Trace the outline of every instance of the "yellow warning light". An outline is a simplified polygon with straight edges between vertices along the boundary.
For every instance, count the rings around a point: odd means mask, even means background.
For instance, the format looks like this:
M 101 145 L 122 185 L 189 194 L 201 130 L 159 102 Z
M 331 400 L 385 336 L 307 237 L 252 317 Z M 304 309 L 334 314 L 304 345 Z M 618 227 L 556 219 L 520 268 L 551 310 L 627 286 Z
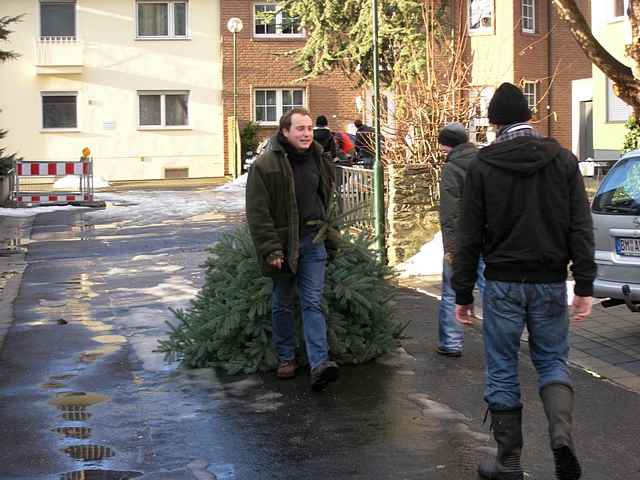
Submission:
M 85 157 L 89 157 L 91 155 L 91 151 L 88 147 L 84 147 L 82 151 L 82 156 Z

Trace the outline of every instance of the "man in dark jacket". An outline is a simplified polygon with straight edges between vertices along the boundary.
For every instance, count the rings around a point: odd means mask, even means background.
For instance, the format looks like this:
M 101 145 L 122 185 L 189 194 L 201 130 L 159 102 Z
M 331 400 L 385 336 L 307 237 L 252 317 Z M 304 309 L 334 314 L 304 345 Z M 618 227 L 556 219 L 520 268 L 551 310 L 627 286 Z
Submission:
M 264 274 L 273 278 L 272 310 L 272 337 L 280 362 L 277 373 L 280 379 L 294 378 L 295 374 L 294 294 L 297 286 L 302 312 L 303 326 L 307 355 L 311 368 L 311 385 L 314 390 L 321 390 L 338 377 L 338 366 L 329 360 L 326 321 L 322 308 L 327 253 L 324 242 L 313 242 L 319 228 L 317 222 L 323 220 L 334 189 L 333 168 L 322 155 L 322 147 L 313 140 L 312 118 L 304 108 L 294 108 L 281 117 L 279 132 L 271 140 L 271 148 L 256 159 L 248 176 L 246 194 L 246 211 L 249 228 Z
M 313 131 L 313 139 L 322 146 L 325 156 L 332 161 L 338 156 L 337 151 L 337 146 L 333 134 L 329 128 L 327 118 L 323 115 L 319 115 L 316 120 L 316 126 Z
M 463 326 L 455 319 L 455 293 L 451 285 L 451 279 L 453 272 L 452 262 L 455 256 L 457 241 L 457 233 L 466 172 L 470 164 L 476 156 L 478 150 L 474 144 L 468 142 L 468 137 L 465 127 L 460 123 L 455 122 L 447 125 L 440 130 L 438 140 L 442 150 L 447 156 L 441 173 L 439 214 L 444 250 L 441 296 L 438 314 L 438 345 L 435 350 L 438 354 L 451 357 L 460 357 L 462 353 L 464 337 Z M 484 265 L 481 259 L 479 263 L 477 283 L 482 293 L 484 286 Z
M 575 156 L 552 139 L 540 137 L 527 122 L 531 116 L 526 99 L 516 86 L 505 82 L 496 90 L 488 109 L 489 121 L 498 128 L 498 136 L 493 144 L 481 150 L 467 171 L 457 253 L 454 262 L 453 286 L 456 293 L 456 316 L 464 324 L 473 324 L 473 290 L 479 256 L 484 255 L 486 283 L 483 306 L 483 324 L 487 374 L 484 397 L 491 413 L 493 434 L 498 446 L 496 460 L 479 466 L 482 478 L 498 480 L 524 479 L 520 459 L 523 442 L 521 429 L 522 407 L 518 377 L 518 353 L 521 335 L 526 324 L 531 358 L 538 373 L 538 387 L 548 421 L 551 447 L 555 461 L 557 479 L 574 480 L 580 478 L 581 470 L 572 441 L 572 424 L 574 392 L 567 365 L 568 352 L 567 267 L 570 262 L 575 285 L 572 312 L 574 321 L 580 321 L 590 314 L 595 267 L 592 222 L 585 189 Z
M 358 119 L 353 122 L 356 128 L 356 133 L 354 145 L 356 157 L 356 160 L 362 163 L 366 167 L 372 167 L 374 162 L 375 152 L 375 130 L 371 127 L 365 124 L 360 120 Z

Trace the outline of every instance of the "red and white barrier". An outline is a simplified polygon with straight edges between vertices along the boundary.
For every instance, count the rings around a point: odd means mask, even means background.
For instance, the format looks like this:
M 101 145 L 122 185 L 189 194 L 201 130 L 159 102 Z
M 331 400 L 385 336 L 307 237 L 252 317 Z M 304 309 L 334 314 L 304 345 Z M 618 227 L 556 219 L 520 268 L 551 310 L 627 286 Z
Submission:
M 23 162 L 17 162 L 16 166 L 17 176 L 48 176 L 85 175 L 89 174 L 89 162 Z
M 40 205 L 51 204 L 77 203 L 80 202 L 91 201 L 91 196 L 87 194 L 67 194 L 63 192 L 58 194 L 46 194 L 16 195 L 16 203 L 26 205 L 32 205 L 36 204 Z
M 91 158 L 82 157 L 81 161 L 57 162 L 34 162 L 21 160 L 14 162 L 14 189 L 12 197 L 16 206 L 21 207 L 47 205 L 88 204 L 94 202 L 93 167 Z M 20 179 L 39 177 L 61 177 L 74 174 L 79 177 L 78 190 L 61 192 L 55 191 L 40 191 L 30 190 L 34 185 Z

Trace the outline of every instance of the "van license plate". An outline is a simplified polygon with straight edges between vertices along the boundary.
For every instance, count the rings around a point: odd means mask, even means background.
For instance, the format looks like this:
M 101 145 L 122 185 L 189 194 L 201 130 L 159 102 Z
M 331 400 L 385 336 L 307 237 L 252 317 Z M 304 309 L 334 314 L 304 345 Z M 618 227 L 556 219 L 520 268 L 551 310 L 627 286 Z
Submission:
M 616 238 L 615 245 L 616 243 L 616 254 L 623 256 L 636 256 L 640 257 L 640 239 L 632 238 Z

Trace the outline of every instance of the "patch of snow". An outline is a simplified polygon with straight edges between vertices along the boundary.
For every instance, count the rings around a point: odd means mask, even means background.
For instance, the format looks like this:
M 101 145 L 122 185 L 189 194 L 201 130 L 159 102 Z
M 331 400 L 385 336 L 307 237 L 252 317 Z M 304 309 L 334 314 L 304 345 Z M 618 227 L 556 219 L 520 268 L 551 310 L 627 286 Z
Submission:
M 79 188 L 80 182 L 80 176 L 76 175 L 68 175 L 59 179 L 54 183 L 53 188 L 56 189 L 75 190 Z M 101 177 L 97 176 L 94 176 L 93 184 L 95 188 L 105 188 L 110 186 L 110 183 Z
M 49 213 L 62 210 L 78 210 L 82 209 L 86 211 L 87 207 L 84 207 L 65 205 L 59 206 L 45 206 L 35 207 L 13 208 L 0 208 L 0 216 L 13 217 L 32 217 L 44 213 Z
M 418 253 L 395 268 L 399 272 L 401 277 L 440 275 L 442 274 L 443 251 L 442 236 L 441 232 L 438 232 L 431 241 L 424 244 Z
M 245 173 L 232 181 L 220 186 L 215 188 L 214 191 L 219 192 L 240 192 L 240 191 L 244 192 L 246 185 L 248 175 L 249 174 Z

